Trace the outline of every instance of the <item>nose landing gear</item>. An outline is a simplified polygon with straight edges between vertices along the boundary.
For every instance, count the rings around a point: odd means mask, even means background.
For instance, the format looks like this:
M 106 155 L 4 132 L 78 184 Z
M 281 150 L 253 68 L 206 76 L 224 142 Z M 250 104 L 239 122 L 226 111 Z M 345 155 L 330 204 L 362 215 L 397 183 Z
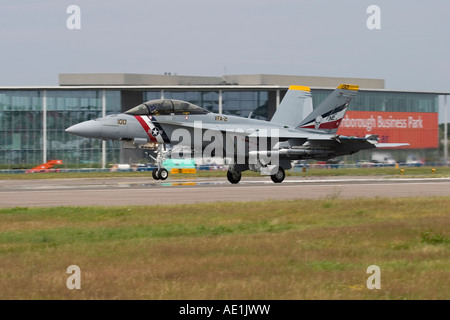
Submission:
M 158 180 L 165 180 L 168 178 L 169 174 L 168 170 L 163 167 L 163 163 L 166 158 L 170 156 L 171 152 L 170 150 L 166 150 L 164 145 L 159 145 L 158 148 L 157 153 L 157 157 L 155 158 L 149 155 L 151 157 L 156 161 L 158 167 L 152 170 L 152 175 L 153 179 Z
M 165 180 L 167 179 L 169 174 L 167 170 L 164 168 L 154 168 L 152 172 L 152 177 L 156 180 Z

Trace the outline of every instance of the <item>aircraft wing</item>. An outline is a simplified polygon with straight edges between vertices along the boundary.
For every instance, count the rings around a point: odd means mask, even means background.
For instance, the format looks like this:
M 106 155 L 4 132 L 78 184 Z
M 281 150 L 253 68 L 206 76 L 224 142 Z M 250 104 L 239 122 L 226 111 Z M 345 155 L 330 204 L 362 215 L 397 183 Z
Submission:
M 350 137 L 331 134 L 312 132 L 308 130 L 300 130 L 278 129 L 280 143 L 276 145 L 274 150 L 279 150 L 280 155 L 300 155 L 304 153 L 317 156 L 323 155 L 324 159 L 332 157 L 355 153 L 361 150 L 372 149 L 376 148 L 378 136 L 374 135 L 363 137 Z M 273 137 L 273 132 L 270 130 L 260 130 L 249 135 L 251 137 Z
M 377 139 L 373 137 L 354 137 L 340 136 L 336 135 L 331 139 L 311 138 L 307 140 L 313 149 L 325 149 L 334 150 L 336 153 L 336 155 L 347 154 L 351 154 L 361 150 L 371 149 L 376 148 Z
M 231 131 L 235 130 L 236 131 L 240 131 L 244 132 L 243 128 L 242 130 L 242 125 L 236 124 L 213 123 L 205 122 L 201 122 L 201 125 L 199 125 L 195 122 L 185 122 L 165 121 L 164 124 L 171 125 L 182 128 L 190 128 L 206 130 L 220 131 L 223 132 Z M 250 131 L 253 132 L 254 130 Z
M 183 128 L 196 128 L 204 130 L 220 131 L 224 133 L 231 132 L 235 134 L 241 134 L 249 137 L 262 138 L 278 137 L 282 140 L 291 139 L 306 139 L 310 138 L 325 139 L 332 139 L 335 135 L 331 134 L 317 133 L 317 131 L 290 129 L 274 126 L 263 127 L 259 129 L 247 128 L 241 124 L 223 123 L 214 123 L 202 122 L 200 126 L 193 122 L 172 122 L 166 121 L 165 124 L 171 124 Z
M 340 136 L 338 135 L 329 140 L 327 139 L 321 139 L 309 138 L 308 140 L 311 145 L 315 148 L 330 148 L 345 149 L 346 151 L 355 150 L 361 150 L 377 148 L 395 148 L 409 145 L 409 143 L 378 143 L 378 135 L 368 135 L 365 137 L 354 137 Z
M 253 130 L 253 132 L 249 132 L 248 136 L 251 137 L 266 138 L 273 137 L 277 135 L 281 140 L 290 139 L 305 139 L 312 140 L 310 139 L 327 140 L 332 140 L 335 135 L 331 134 L 320 134 L 313 132 L 308 132 L 308 130 L 298 130 L 279 128 L 269 128 L 267 129 Z
M 269 127 L 258 129 L 243 129 L 241 124 L 208 123 L 204 122 L 200 125 L 202 130 L 210 130 L 219 131 L 224 133 L 229 132 L 255 138 L 277 138 L 281 141 L 291 141 L 288 147 L 296 146 L 300 146 L 305 143 L 314 149 L 330 149 L 335 150 L 337 154 L 350 154 L 361 150 L 379 148 L 399 147 L 409 145 L 408 143 L 378 143 L 378 135 L 368 135 L 365 137 L 343 136 L 333 134 L 321 133 L 316 130 L 301 129 L 303 130 L 278 127 Z M 181 123 L 183 127 L 200 128 L 194 122 Z M 179 126 L 180 123 L 173 123 Z

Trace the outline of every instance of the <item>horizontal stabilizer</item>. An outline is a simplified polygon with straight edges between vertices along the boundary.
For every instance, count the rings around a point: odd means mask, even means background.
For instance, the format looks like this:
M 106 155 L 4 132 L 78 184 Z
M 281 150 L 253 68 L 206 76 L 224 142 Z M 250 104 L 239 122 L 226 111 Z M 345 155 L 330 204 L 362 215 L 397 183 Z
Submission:
M 399 147 L 411 145 L 408 143 L 377 143 L 376 146 L 378 148 L 395 148 Z
M 375 134 L 370 134 L 372 135 L 367 134 L 365 137 L 365 139 L 369 140 L 378 141 L 378 138 L 379 136 Z

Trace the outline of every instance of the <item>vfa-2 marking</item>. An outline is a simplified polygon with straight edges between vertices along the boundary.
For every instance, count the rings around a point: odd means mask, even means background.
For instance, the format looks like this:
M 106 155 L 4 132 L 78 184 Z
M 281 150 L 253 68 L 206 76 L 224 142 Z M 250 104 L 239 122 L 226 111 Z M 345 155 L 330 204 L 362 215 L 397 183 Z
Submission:
M 224 121 L 224 122 L 228 121 L 228 118 L 225 116 L 215 116 L 215 121 Z

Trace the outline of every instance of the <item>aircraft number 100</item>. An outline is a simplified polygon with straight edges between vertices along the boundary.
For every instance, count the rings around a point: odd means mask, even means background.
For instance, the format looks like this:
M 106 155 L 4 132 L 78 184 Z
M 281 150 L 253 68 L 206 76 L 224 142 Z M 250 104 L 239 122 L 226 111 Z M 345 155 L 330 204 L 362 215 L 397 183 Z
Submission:
M 118 125 L 126 125 L 127 124 L 127 120 L 125 119 L 118 119 L 117 121 Z

